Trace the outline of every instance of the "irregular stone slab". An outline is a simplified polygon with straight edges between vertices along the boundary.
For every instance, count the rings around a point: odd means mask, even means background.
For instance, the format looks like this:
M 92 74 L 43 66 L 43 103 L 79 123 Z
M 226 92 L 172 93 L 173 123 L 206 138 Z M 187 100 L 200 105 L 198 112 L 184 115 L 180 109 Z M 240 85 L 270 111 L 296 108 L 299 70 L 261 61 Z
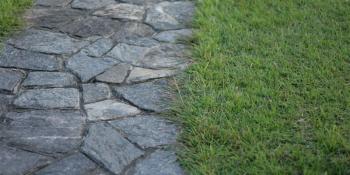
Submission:
M 79 18 L 67 24 L 63 27 L 60 28 L 61 31 L 77 36 L 82 37 L 101 36 L 105 36 L 107 37 L 113 35 L 116 31 L 120 30 L 121 24 L 119 21 L 115 20 L 107 19 L 96 17 L 88 17 L 86 18 Z
M 174 144 L 176 142 L 177 132 L 177 127 L 171 122 L 161 118 L 157 116 L 147 115 L 143 115 L 145 116 L 140 116 L 128 118 L 122 120 L 110 121 L 110 124 L 117 128 L 125 133 L 129 140 L 137 144 L 143 148 L 155 147 L 159 146 L 164 145 Z
M 89 129 L 89 132 L 82 147 L 83 152 L 90 156 L 95 160 L 99 161 L 106 168 L 112 172 L 118 174 L 122 172 L 124 168 L 128 165 L 134 160 L 144 154 L 144 152 L 136 147 L 124 138 L 115 130 L 111 127 L 103 123 L 93 124 Z
M 152 36 L 155 32 L 151 27 L 143 23 L 135 22 L 126 22 L 121 28 L 119 31 L 114 34 L 112 38 L 116 41 L 119 42 L 128 37 L 145 37 Z
M 66 72 L 30 72 L 27 77 L 24 81 L 22 85 L 25 86 L 35 86 L 54 87 L 76 87 L 78 84 L 74 75 L 71 74 Z
M 154 46 L 159 45 L 159 42 L 151 38 L 147 37 L 138 37 L 130 36 L 132 37 L 127 37 L 121 40 L 120 42 L 130 45 L 140 46 L 145 47 L 150 47 Z
M 130 72 L 130 74 L 127 79 L 127 83 L 131 83 L 145 81 L 151 79 L 162 78 L 174 75 L 177 73 L 175 70 L 165 70 L 167 69 L 160 70 L 148 69 L 136 67 Z
M 177 161 L 175 153 L 169 151 L 157 150 L 145 159 L 137 162 L 134 168 L 128 170 L 126 174 L 129 175 L 182 175 L 186 174 L 184 172 Z
M 72 0 L 36 0 L 35 5 L 47 6 L 54 7 L 63 7 L 68 5 L 71 1 Z
M 161 112 L 167 110 L 169 107 L 168 101 L 171 96 L 171 94 L 168 90 L 168 82 L 167 80 L 159 79 L 161 80 L 157 80 L 149 82 L 131 85 L 130 86 L 114 87 L 114 90 L 125 99 L 137 106 L 143 109 L 157 112 Z
M 7 45 L 0 56 L 0 66 L 5 67 L 10 67 L 27 69 L 36 70 L 52 71 L 61 69 L 62 62 L 54 56 L 38 53 L 22 50 L 16 49 L 11 46 Z
M 1 174 L 6 175 L 19 175 L 31 173 L 32 171 L 36 169 L 44 166 L 50 163 L 51 159 L 48 157 L 33 153 L 24 151 L 9 147 L 0 145 L 0 166 Z
M 84 103 L 90 103 L 95 102 L 106 99 L 111 97 L 111 91 L 108 85 L 103 83 L 91 83 L 89 84 L 84 84 L 82 85 L 83 91 L 83 95 Z
M 91 10 L 92 9 L 96 9 L 109 5 L 116 3 L 116 1 L 114 0 L 74 0 L 72 3 L 72 8 L 85 9 Z
M 80 153 L 76 153 L 50 165 L 42 169 L 35 173 L 35 175 L 49 175 L 47 174 L 54 175 L 85 175 L 89 173 L 97 168 L 97 165 L 82 154 Z
M 175 43 L 182 40 L 185 40 L 191 37 L 193 32 L 192 31 L 191 29 L 179 29 L 181 30 L 176 30 L 164 31 L 159 33 L 152 38 L 154 38 L 159 41 L 164 42 Z
M 115 58 L 123 62 L 131 64 L 137 64 L 140 60 L 144 58 L 144 56 L 147 52 L 150 49 L 147 47 L 143 47 L 125 44 L 126 43 L 120 43 L 111 50 L 107 55 L 111 57 Z
M 88 116 L 88 120 L 93 121 L 114 119 L 124 117 L 136 115 L 140 113 L 141 111 L 137 109 L 137 108 L 115 100 L 106 100 L 104 101 L 98 102 L 90 104 L 84 105 L 84 107 L 86 111 Z
M 71 38 L 68 36 L 64 34 L 59 33 L 55 33 L 47 31 L 31 29 L 30 29 L 22 33 L 19 37 L 12 39 L 10 39 L 9 42 L 19 48 L 34 51 L 46 53 L 57 54 L 71 54 L 78 51 L 80 49 L 88 44 L 88 42 L 87 41 L 83 41 Z
M 127 64 L 121 63 L 107 70 L 102 74 L 96 77 L 96 80 L 109 83 L 122 83 L 125 79 L 129 71 L 133 67 Z
M 168 30 L 185 28 L 192 20 L 194 12 L 194 6 L 193 2 L 187 1 L 179 1 L 177 2 L 162 2 L 154 6 L 147 11 L 145 22 L 151 25 L 155 28 L 161 30 Z
M 24 74 L 22 71 L 12 69 L 8 69 L 0 68 L 0 90 L 6 90 L 4 91 L 14 92 L 16 93 L 18 89 L 18 87 L 25 75 Z
M 0 116 L 1 116 L 7 112 L 8 110 L 9 105 L 12 103 L 14 96 L 10 95 L 0 94 Z
M 163 1 L 165 0 L 121 0 L 121 2 L 136 4 L 141 5 L 148 5 L 158 3 Z M 171 0 L 169 1 L 173 1 L 175 0 Z
M 93 14 L 97 16 L 107 16 L 112 18 L 121 19 L 126 19 L 140 21 L 142 20 L 145 13 L 145 11 L 144 7 L 136 5 L 129 4 L 123 3 L 119 3 L 121 4 L 116 4 L 107 6 L 105 9 L 94 12 Z
M 40 89 L 26 90 L 17 97 L 14 101 L 14 105 L 21 108 L 43 109 L 54 108 L 70 108 L 79 109 L 80 99 L 78 90 L 73 88 L 55 88 L 51 89 Z
M 109 51 L 113 46 L 113 41 L 111 39 L 103 38 L 98 40 L 97 41 L 83 49 L 81 52 L 89 56 L 96 57 L 100 57 Z
M 84 83 L 88 81 L 99 74 L 103 72 L 107 69 L 113 66 L 119 62 L 114 59 L 106 57 L 100 58 L 95 58 L 82 54 L 77 54 L 72 57 L 66 62 L 66 67 L 76 73 Z

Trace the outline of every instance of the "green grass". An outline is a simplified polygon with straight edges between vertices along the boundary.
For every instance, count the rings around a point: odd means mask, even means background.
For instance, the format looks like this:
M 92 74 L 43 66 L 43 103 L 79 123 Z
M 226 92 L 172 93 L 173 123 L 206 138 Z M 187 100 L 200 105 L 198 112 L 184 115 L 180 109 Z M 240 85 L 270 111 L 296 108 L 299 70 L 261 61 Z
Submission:
M 350 174 L 350 1 L 346 0 L 198 0 L 195 26 L 198 30 L 195 35 L 193 56 L 195 62 L 180 82 L 179 98 L 174 108 L 177 117 L 183 124 L 183 133 L 180 139 L 185 145 L 179 154 L 182 164 L 190 174 L 222 175 L 233 174 Z
M 23 22 L 21 17 L 21 13 L 25 10 L 24 9 L 31 5 L 32 1 L 33 0 L 0 0 L 0 39 L 6 36 L 6 35 L 22 26 Z

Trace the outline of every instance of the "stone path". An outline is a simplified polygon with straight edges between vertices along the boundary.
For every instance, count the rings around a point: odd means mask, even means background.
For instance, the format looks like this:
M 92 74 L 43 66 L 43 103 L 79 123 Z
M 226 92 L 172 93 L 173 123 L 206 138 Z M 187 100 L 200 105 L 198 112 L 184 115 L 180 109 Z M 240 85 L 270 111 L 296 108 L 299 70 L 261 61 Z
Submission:
M 180 127 L 159 115 L 170 107 L 168 103 L 172 94 L 169 89 L 171 81 L 169 77 L 176 75 L 188 66 L 187 46 L 181 43 L 193 33 L 190 27 L 194 9 L 193 1 L 163 0 L 35 0 L 35 6 L 24 15 L 30 26 L 7 41 L 0 56 L 0 175 L 25 175 L 29 174 L 42 175 L 102 175 L 115 174 L 138 175 L 180 175 L 184 173 L 176 159 L 174 149 Z

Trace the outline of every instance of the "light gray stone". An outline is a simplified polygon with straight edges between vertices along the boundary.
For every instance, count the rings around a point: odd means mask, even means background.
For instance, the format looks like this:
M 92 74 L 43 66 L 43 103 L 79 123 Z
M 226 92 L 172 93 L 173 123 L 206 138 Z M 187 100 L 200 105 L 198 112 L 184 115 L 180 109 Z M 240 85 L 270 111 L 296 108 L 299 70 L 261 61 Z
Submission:
M 162 78 L 172 76 L 176 74 L 177 72 L 178 71 L 165 69 L 160 70 L 148 69 L 136 67 L 130 72 L 130 74 L 125 82 L 129 83 L 140 82 L 145 81 L 151 79 Z
M 0 90 L 3 90 L 16 93 L 18 89 L 18 87 L 25 75 L 24 74 L 22 71 L 12 69 L 8 69 L 0 68 Z
M 184 172 L 177 161 L 177 159 L 175 153 L 170 151 L 157 150 L 150 155 L 145 159 L 138 161 L 135 166 L 131 169 L 127 171 L 126 175 L 182 175 L 186 174 Z
M 140 37 L 130 36 L 132 37 L 127 37 L 121 40 L 120 42 L 123 43 L 130 45 L 140 46 L 145 47 L 150 47 L 154 46 L 159 45 L 159 42 L 151 38 L 147 37 Z
M 143 109 L 158 112 L 162 112 L 168 109 L 169 107 L 169 98 L 170 98 L 172 94 L 171 93 L 168 89 L 168 83 L 170 83 L 166 80 L 160 79 L 161 80 L 156 80 L 149 82 L 125 86 L 118 87 L 118 86 L 114 87 L 114 90 L 125 99 L 137 106 Z
M 97 10 L 99 11 L 94 12 L 94 15 L 99 16 L 107 16 L 113 18 L 120 19 L 124 19 L 140 21 L 142 20 L 145 13 L 145 11 L 144 7 L 136 5 L 129 4 L 123 3 L 118 3 L 120 4 L 115 4 L 107 6 L 107 7 L 102 10 Z
M 16 49 L 11 46 L 7 45 L 4 49 L 2 53 L 0 55 L 0 66 L 5 67 L 10 67 L 27 69 L 36 70 L 45 70 L 50 71 L 59 70 L 62 66 L 62 62 L 54 56 L 38 53 L 22 50 Z
M 91 103 L 106 99 L 110 98 L 111 96 L 111 91 L 108 85 L 103 83 L 91 83 L 89 84 L 84 84 L 82 85 L 83 91 L 83 95 L 84 103 Z
M 113 46 L 113 41 L 111 39 L 103 38 L 98 40 L 97 41 L 83 49 L 81 52 L 89 56 L 96 57 L 100 57 L 109 51 Z
M 82 54 L 77 54 L 72 57 L 66 62 L 66 67 L 76 73 L 80 78 L 83 82 L 86 82 L 105 71 L 107 69 L 114 66 L 115 64 L 120 63 L 114 59 L 106 57 L 100 58 L 95 58 Z
M 85 9 L 89 9 L 89 10 L 93 9 L 97 9 L 102 7 L 116 3 L 116 1 L 114 0 L 74 0 L 72 3 L 72 8 Z
M 92 125 L 89 129 L 89 132 L 82 147 L 83 152 L 90 156 L 95 160 L 99 161 L 106 168 L 112 172 L 116 174 L 120 174 L 123 170 L 127 166 L 134 160 L 144 154 L 144 152 L 136 147 L 124 138 L 115 130 L 113 128 L 102 123 Z
M 192 20 L 194 11 L 194 6 L 193 2 L 187 1 L 168 2 L 166 1 L 155 5 L 147 11 L 145 22 L 151 25 L 155 28 L 161 30 L 169 30 L 185 28 Z
M 71 74 L 66 72 L 30 72 L 27 77 L 22 84 L 24 86 L 35 86 L 54 87 L 76 87 L 78 84 L 74 75 Z
M 48 157 L 33 153 L 24 151 L 9 147 L 0 145 L 0 173 L 3 175 L 21 175 L 30 173 L 35 170 L 50 163 L 51 161 L 52 160 Z
M 107 55 L 111 57 L 115 58 L 123 62 L 130 64 L 137 64 L 140 60 L 144 58 L 145 55 L 149 49 L 148 47 L 144 47 L 132 45 L 129 45 L 124 43 L 120 43 L 111 50 Z
M 74 154 L 69 156 L 42 169 L 35 173 L 35 175 L 81 175 L 85 175 L 89 173 L 97 168 L 97 165 L 82 154 L 80 153 L 76 153 Z
M 15 96 L 11 95 L 0 94 L 0 117 L 7 112 L 10 104 L 12 104 L 12 102 L 14 97 Z
M 127 75 L 129 70 L 133 67 L 127 64 L 121 63 L 107 70 L 102 74 L 96 77 L 96 80 L 109 83 L 122 83 L 125 79 Z
M 121 2 L 136 4 L 141 5 L 149 5 L 157 3 L 164 1 L 165 0 L 121 0 Z M 172 1 L 174 0 L 169 0 Z
M 5 115 L 5 121 L 0 126 L 0 137 L 5 139 L 4 141 L 11 145 L 15 145 L 24 149 L 37 152 L 57 154 L 68 152 L 80 146 L 83 130 L 83 126 L 86 118 L 79 112 L 50 110 L 48 111 L 38 111 L 16 112 L 10 112 Z
M 155 32 L 151 27 L 143 23 L 137 22 L 128 22 L 124 23 L 119 31 L 114 34 L 112 38 L 116 41 L 119 42 L 123 41 L 125 38 L 130 37 L 145 37 L 152 36 Z
M 23 33 L 18 37 L 9 40 L 9 42 L 19 48 L 34 51 L 46 53 L 57 54 L 71 54 L 78 51 L 80 49 L 88 44 L 88 42 L 75 39 L 72 38 L 67 35 L 59 33 L 55 33 L 47 31 L 30 29 Z
M 163 145 L 167 145 L 176 143 L 177 131 L 177 127 L 171 122 L 156 116 L 148 115 L 143 116 L 139 116 L 125 119 L 121 120 L 110 121 L 110 124 L 125 133 L 128 139 L 137 144 L 143 148 L 155 147 Z
M 72 0 L 36 0 L 35 3 L 35 5 L 47 6 L 54 7 L 63 7 L 68 5 L 71 1 Z
M 51 89 L 40 89 L 26 90 L 21 93 L 14 101 L 14 105 L 21 108 L 43 109 L 52 108 L 70 108 L 79 109 L 80 99 L 78 90 L 73 88 L 55 88 Z
M 192 35 L 192 30 L 190 29 L 179 29 L 181 30 L 176 30 L 164 31 L 159 33 L 152 38 L 154 38 L 159 41 L 164 42 L 175 43 L 179 41 L 189 39 Z
M 93 121 L 114 119 L 124 117 L 136 115 L 140 113 L 141 111 L 137 109 L 137 108 L 127 104 L 114 100 L 104 100 L 106 101 L 102 101 L 94 103 L 84 105 L 84 107 L 86 111 L 88 116 L 88 120 Z

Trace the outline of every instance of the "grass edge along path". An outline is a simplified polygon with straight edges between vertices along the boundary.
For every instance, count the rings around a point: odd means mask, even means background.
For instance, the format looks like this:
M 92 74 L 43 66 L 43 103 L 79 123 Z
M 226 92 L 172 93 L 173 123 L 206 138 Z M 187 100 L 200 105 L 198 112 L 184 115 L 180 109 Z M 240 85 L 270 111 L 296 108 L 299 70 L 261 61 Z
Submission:
M 350 39 L 350 1 L 342 0 L 288 0 L 284 1 L 266 0 L 197 0 L 197 12 L 194 25 L 198 30 L 195 35 L 193 53 L 195 63 L 180 80 L 180 93 L 174 107 L 174 112 L 178 120 L 183 123 L 183 132 L 180 139 L 184 146 L 179 153 L 180 161 L 189 174 L 221 175 L 226 174 L 350 174 Z

